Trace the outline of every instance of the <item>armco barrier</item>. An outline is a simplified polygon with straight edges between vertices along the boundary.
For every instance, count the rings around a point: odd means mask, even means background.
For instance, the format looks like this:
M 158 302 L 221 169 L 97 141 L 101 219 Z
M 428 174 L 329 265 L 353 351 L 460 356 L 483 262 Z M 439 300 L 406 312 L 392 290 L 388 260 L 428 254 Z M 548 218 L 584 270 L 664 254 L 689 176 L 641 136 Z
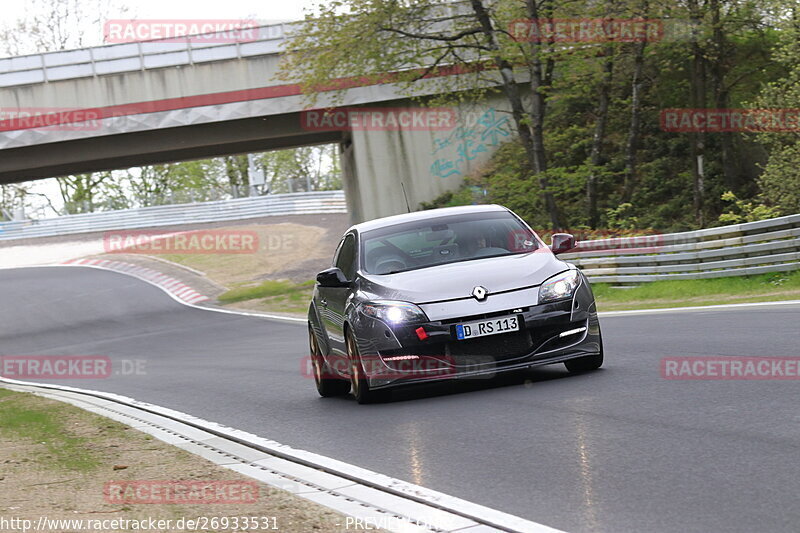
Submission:
M 680 233 L 659 235 L 655 242 L 651 239 L 645 254 L 641 249 L 616 246 L 617 239 L 605 239 L 597 241 L 581 241 L 577 245 L 595 249 L 589 251 L 563 254 L 560 257 L 580 267 L 591 281 L 620 284 L 628 284 L 670 279 L 698 279 L 748 275 L 795 270 L 800 268 L 800 214 L 771 219 Z
M 64 216 L 48 219 L 0 223 L 0 240 L 7 240 L 64 235 L 113 230 L 143 228 L 210 222 L 238 220 L 268 216 L 335 213 L 347 213 L 344 191 L 320 191 L 316 192 L 270 195 L 211 202 L 172 205 Z

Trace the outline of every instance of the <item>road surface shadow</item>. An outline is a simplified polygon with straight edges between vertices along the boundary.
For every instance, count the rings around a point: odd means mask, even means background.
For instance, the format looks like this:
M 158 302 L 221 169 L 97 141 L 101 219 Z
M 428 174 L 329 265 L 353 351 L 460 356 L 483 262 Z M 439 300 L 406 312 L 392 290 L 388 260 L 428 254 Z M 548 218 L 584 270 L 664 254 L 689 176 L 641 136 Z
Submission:
M 424 384 L 415 384 L 392 390 L 388 399 L 384 403 L 395 403 L 409 401 L 490 390 L 506 387 L 533 386 L 537 383 L 541 383 L 566 379 L 580 379 L 604 371 L 600 369 L 582 374 L 571 374 L 559 364 L 551 367 L 542 367 L 505 373 L 494 377 L 453 380 Z

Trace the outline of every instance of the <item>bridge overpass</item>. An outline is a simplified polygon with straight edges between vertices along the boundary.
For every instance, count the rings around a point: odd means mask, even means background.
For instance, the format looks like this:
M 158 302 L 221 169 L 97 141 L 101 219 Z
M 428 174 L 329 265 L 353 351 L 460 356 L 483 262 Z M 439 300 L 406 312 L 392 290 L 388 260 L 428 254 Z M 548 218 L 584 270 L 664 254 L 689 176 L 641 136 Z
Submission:
M 307 105 L 299 85 L 276 78 L 289 26 L 283 24 L 260 27 L 256 39 L 245 42 L 147 41 L 0 59 L 0 184 L 86 172 L 324 143 L 341 143 L 347 206 L 354 222 L 406 211 L 404 189 L 412 209 L 425 201 L 459 185 L 464 177 L 486 162 L 496 146 L 511 135 L 512 128 L 500 97 L 456 110 L 457 123 L 450 128 L 421 130 L 413 128 L 348 131 L 313 128 L 302 122 Z M 415 105 L 398 85 L 389 82 L 370 85 L 352 84 L 335 100 L 333 93 L 323 94 L 317 107 L 403 107 Z M 62 112 L 47 127 L 16 117 L 22 114 Z M 441 92 L 439 79 L 419 82 L 414 97 Z

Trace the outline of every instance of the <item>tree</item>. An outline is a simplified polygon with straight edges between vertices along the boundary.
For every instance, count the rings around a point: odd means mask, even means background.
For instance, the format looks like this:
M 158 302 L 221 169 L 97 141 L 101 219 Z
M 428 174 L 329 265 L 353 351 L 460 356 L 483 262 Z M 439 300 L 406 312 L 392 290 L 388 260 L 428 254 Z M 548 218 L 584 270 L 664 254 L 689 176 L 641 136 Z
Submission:
M 57 180 L 64 205 L 64 210 L 66 214 L 70 214 L 89 213 L 94 211 L 97 206 L 97 198 L 100 194 L 99 186 L 104 182 L 112 178 L 112 172 L 98 172 L 96 173 L 81 174 L 60 178 Z
M 602 154 L 606 133 L 611 96 L 615 50 L 613 46 L 606 46 L 604 50 L 605 57 L 603 61 L 602 74 L 598 89 L 598 103 L 596 111 L 597 115 L 590 156 L 590 168 L 586 186 L 586 192 L 588 208 L 588 218 L 589 226 L 593 229 L 598 226 L 597 191 L 597 183 L 599 168 L 602 162 Z
M 126 14 L 129 10 L 117 0 L 26 0 L 24 15 L 9 24 L 0 27 L 0 51 L 12 56 L 82 48 L 101 44 L 102 32 L 98 31 L 109 18 Z
M 290 52 L 282 68 L 284 79 L 299 79 L 312 105 L 323 90 L 347 87 L 338 81 L 348 77 L 373 82 L 386 81 L 388 77 L 411 94 L 417 84 L 440 85 L 442 95 L 436 102 L 449 98 L 454 102 L 479 99 L 500 89 L 509 104 L 520 143 L 523 147 L 531 176 L 538 181 L 541 196 L 553 227 L 562 227 L 557 206 L 548 181 L 544 134 L 544 121 L 548 88 L 551 83 L 556 59 L 551 43 L 517 42 L 507 29 L 513 20 L 527 17 L 554 16 L 554 3 L 550 0 L 529 1 L 524 4 L 507 0 L 489 3 L 479 0 L 462 3 L 415 0 L 338 0 L 318 7 L 291 38 L 287 46 Z M 522 64 L 531 78 L 529 94 L 524 94 L 515 66 Z M 462 76 L 446 76 L 458 71 Z
M 797 145 L 800 141 L 800 131 L 796 127 L 793 131 L 777 132 L 760 132 L 756 137 L 770 149 L 770 156 L 763 173 L 759 179 L 762 197 L 767 205 L 776 207 L 783 214 L 800 213 L 800 149 Z M 777 59 L 786 69 L 785 76 L 766 85 L 751 105 L 756 108 L 788 109 L 797 110 L 800 106 L 800 13 L 797 2 L 775 6 L 777 23 L 781 31 L 780 46 L 777 53 Z
M 643 77 L 647 40 L 642 40 L 634 44 L 633 59 L 633 66 L 630 85 L 631 89 L 630 119 L 625 148 L 625 163 L 622 200 L 626 203 L 630 202 L 635 184 L 637 168 L 637 159 L 641 133 Z M 640 6 L 634 10 L 635 14 L 646 19 L 650 17 L 649 0 L 643 0 Z
M 338 190 L 342 186 L 338 147 L 332 144 L 331 145 L 309 146 L 263 153 L 257 159 L 265 174 L 267 189 L 272 193 L 288 193 L 302 191 L 325 190 Z
M 116 0 L 30 0 L 26 3 L 24 15 L 12 23 L 0 27 L 0 52 L 12 56 L 72 49 L 99 44 L 100 32 L 96 31 L 112 13 L 122 14 L 128 9 L 117 5 Z M 109 172 L 59 177 L 59 188 L 67 213 L 77 213 L 93 211 L 95 207 L 95 199 L 99 192 L 96 188 L 113 177 Z M 17 188 L 18 192 L 27 191 L 27 187 Z M 52 203 L 47 199 L 48 204 L 52 208 Z
M 249 187 L 249 178 L 248 171 L 249 163 L 246 155 L 232 155 L 223 157 L 225 172 L 230 189 L 230 193 L 233 198 L 238 198 L 243 196 L 247 196 Z

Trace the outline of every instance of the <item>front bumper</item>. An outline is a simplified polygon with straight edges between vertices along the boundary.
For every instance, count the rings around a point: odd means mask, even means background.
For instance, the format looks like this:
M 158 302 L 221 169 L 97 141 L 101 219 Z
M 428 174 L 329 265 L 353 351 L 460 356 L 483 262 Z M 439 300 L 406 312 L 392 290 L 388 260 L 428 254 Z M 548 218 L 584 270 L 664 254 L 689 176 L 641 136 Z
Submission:
M 600 353 L 601 343 L 599 324 L 592 293 L 583 282 L 572 298 L 552 303 L 513 308 L 481 315 L 474 315 L 392 327 L 377 320 L 365 319 L 355 329 L 365 375 L 373 389 L 416 383 L 454 379 L 490 378 L 499 373 L 559 362 Z M 518 331 L 457 341 L 455 330 L 456 323 L 514 315 L 518 316 L 522 326 Z M 417 332 L 420 327 L 428 338 L 421 339 Z

